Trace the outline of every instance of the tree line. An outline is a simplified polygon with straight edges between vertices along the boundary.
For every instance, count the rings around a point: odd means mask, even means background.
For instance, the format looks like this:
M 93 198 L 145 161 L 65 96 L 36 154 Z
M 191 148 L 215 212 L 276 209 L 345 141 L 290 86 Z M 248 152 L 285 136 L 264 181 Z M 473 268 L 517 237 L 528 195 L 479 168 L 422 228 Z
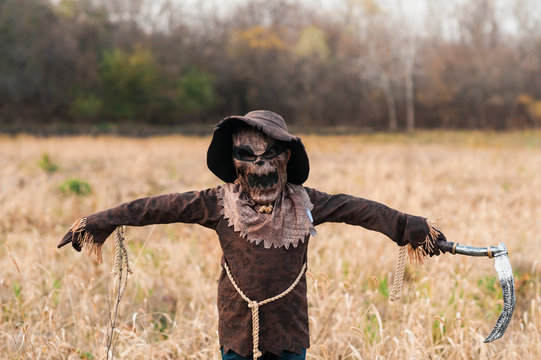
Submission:
M 331 9 L 288 0 L 247 0 L 223 11 L 202 2 L 185 3 L 171 0 L 1 0 L 0 8 L 0 124 L 42 125 L 62 121 L 79 124 L 120 123 L 126 122 L 151 125 L 210 124 L 227 115 L 242 114 L 254 109 L 270 109 L 283 115 L 290 124 L 309 127 L 330 126 L 352 126 L 370 129 L 458 128 L 509 129 L 539 127 L 541 123 L 541 18 L 537 0 L 426 1 L 424 17 L 409 15 L 400 0 L 343 0 Z

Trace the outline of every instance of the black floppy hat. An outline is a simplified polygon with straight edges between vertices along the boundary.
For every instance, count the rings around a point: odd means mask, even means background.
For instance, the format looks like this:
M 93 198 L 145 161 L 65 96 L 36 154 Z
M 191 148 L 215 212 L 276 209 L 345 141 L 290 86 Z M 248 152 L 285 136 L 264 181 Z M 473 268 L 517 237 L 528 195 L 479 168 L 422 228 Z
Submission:
M 291 151 L 291 155 L 287 167 L 287 181 L 294 184 L 301 185 L 307 179 L 309 172 L 309 160 L 304 146 L 300 138 L 292 135 L 288 133 L 285 121 L 281 116 L 273 112 L 265 110 L 257 110 L 250 112 L 244 116 L 230 116 L 222 120 L 215 126 L 212 139 L 207 152 L 207 166 L 217 177 L 226 182 L 234 182 L 237 176 L 236 172 L 232 159 L 232 135 L 234 131 L 239 125 L 244 123 L 261 131 L 274 139 L 285 142 L 288 147 Z

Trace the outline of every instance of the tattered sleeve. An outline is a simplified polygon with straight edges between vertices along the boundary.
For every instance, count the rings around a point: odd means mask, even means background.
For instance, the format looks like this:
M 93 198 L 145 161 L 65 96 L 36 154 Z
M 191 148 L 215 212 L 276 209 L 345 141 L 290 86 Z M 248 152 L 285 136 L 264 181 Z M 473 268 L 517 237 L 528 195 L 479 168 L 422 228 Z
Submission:
M 377 231 L 386 235 L 398 244 L 403 245 L 407 243 L 404 234 L 408 218 L 406 214 L 391 208 L 381 203 L 349 195 L 343 194 L 330 195 L 307 187 L 306 190 L 314 207 L 312 211 L 314 223 L 316 225 L 326 222 L 342 222 L 348 224 L 361 226 L 367 229 Z
M 71 242 L 76 249 L 80 250 L 82 246 L 99 247 L 116 228 L 121 225 L 142 226 L 152 224 L 164 224 L 177 222 L 188 223 L 196 223 L 209 228 L 215 228 L 220 216 L 218 208 L 217 189 L 213 188 L 201 191 L 194 191 L 141 198 L 88 216 L 76 221 L 60 243 L 59 247 Z

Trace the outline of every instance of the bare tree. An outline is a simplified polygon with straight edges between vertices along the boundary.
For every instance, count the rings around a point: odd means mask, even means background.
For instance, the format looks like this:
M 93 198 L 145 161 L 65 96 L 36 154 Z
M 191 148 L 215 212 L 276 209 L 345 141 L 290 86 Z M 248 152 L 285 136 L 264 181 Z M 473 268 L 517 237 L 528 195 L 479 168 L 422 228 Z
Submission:
M 415 110 L 414 87 L 414 71 L 416 55 L 416 46 L 417 44 L 416 35 L 411 23 L 412 19 L 408 19 L 407 15 L 406 15 L 401 1 L 397 0 L 397 6 L 399 18 L 398 24 L 402 31 L 397 33 L 397 36 L 402 38 L 400 44 L 401 57 L 400 58 L 402 64 L 404 80 L 406 109 L 406 126 L 407 130 L 411 131 L 415 129 Z
M 347 18 L 354 32 L 356 32 L 361 47 L 365 49 L 367 56 L 361 56 L 359 59 L 361 78 L 365 79 L 375 84 L 383 93 L 386 102 L 388 117 L 388 129 L 395 132 L 398 128 L 395 96 L 393 90 L 397 75 L 396 60 L 397 56 L 395 42 L 387 27 L 387 23 L 381 21 L 388 16 L 379 6 L 376 1 L 370 0 L 358 2 L 349 1 Z

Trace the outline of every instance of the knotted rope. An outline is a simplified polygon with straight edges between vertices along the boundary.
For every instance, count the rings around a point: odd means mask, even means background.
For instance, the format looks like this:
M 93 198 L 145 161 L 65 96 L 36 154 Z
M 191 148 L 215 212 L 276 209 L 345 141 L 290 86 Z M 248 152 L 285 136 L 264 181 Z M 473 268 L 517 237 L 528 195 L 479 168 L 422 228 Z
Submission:
M 406 261 L 406 255 L 409 255 L 410 263 L 422 265 L 424 261 L 429 255 L 429 254 L 437 245 L 437 241 L 440 231 L 438 226 L 430 220 L 427 220 L 427 224 L 429 229 L 429 233 L 426 236 L 423 243 L 415 249 L 409 244 L 400 247 L 397 261 L 395 269 L 395 275 L 393 280 L 393 284 L 391 292 L 388 300 L 392 302 L 400 300 L 403 283 L 404 273 Z M 455 249 L 453 248 L 453 254 Z
M 399 253 L 395 269 L 395 274 L 394 278 L 391 292 L 388 299 L 392 302 L 400 300 L 403 282 L 407 251 L 406 246 L 399 247 Z
M 258 302 L 248 298 L 238 286 L 235 281 L 226 262 L 224 260 L 224 268 L 233 286 L 242 298 L 244 300 L 248 303 L 248 308 L 250 308 L 252 313 L 252 325 L 253 347 L 253 359 L 256 360 L 263 355 L 262 354 L 259 349 L 259 307 L 261 306 L 277 300 L 285 296 L 292 291 L 299 282 L 306 269 L 306 263 L 304 263 L 300 272 L 294 282 L 284 291 L 278 295 Z

